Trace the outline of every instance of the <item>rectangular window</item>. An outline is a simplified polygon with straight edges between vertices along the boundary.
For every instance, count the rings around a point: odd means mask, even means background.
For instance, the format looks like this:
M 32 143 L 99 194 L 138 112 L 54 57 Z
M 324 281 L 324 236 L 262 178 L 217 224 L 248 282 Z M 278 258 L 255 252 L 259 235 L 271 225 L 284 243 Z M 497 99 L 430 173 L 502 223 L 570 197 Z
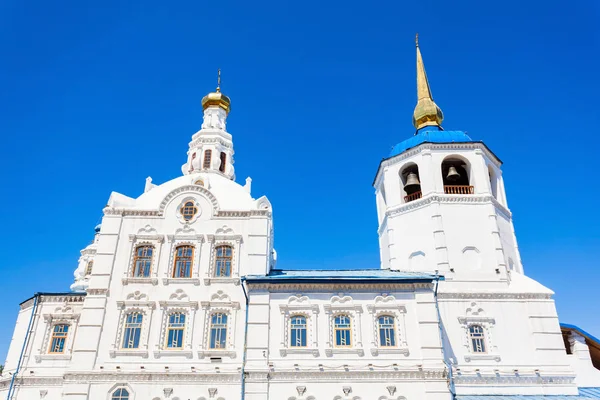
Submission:
M 227 315 L 222 313 L 212 314 L 211 320 L 210 341 L 210 349 L 222 349 L 226 348 L 227 338 Z
M 134 261 L 133 277 L 149 277 L 151 269 L 153 253 L 153 246 L 143 245 L 145 246 L 137 246 Z
M 393 347 L 396 345 L 394 317 L 390 316 L 379 316 L 378 320 L 380 339 L 380 346 L 385 347 Z
M 193 253 L 194 247 L 187 245 L 182 246 L 177 246 L 175 253 L 175 260 L 173 274 L 173 278 L 187 278 L 191 277 L 191 272 L 193 260 Z
M 143 314 L 136 312 L 132 312 L 134 313 L 127 314 L 124 329 L 123 342 L 122 347 L 125 349 L 135 349 L 139 348 L 140 339 L 141 335 L 141 331 L 143 318 Z
M 216 249 L 216 260 L 215 277 L 230 277 L 231 275 L 232 258 L 233 250 L 231 246 L 218 246 Z
M 50 346 L 49 353 L 64 353 L 66 341 L 68 334 L 69 325 L 63 324 L 55 325 L 52 331 L 51 345 Z
M 302 316 L 293 316 L 290 320 L 290 347 L 306 347 L 307 343 L 307 324 L 306 317 Z
M 485 339 L 484 330 L 482 326 L 478 325 L 473 325 L 469 327 L 469 333 L 471 341 L 472 347 L 472 351 L 475 353 L 486 353 L 485 343 Z
M 334 320 L 334 333 L 335 345 L 338 347 L 349 347 L 352 345 L 351 336 L 351 321 L 349 316 L 345 315 L 337 315 Z
M 167 338 L 167 347 L 175 349 L 183 347 L 183 341 L 185 326 L 185 314 L 179 313 L 175 313 L 171 315 L 170 314 L 169 318 Z

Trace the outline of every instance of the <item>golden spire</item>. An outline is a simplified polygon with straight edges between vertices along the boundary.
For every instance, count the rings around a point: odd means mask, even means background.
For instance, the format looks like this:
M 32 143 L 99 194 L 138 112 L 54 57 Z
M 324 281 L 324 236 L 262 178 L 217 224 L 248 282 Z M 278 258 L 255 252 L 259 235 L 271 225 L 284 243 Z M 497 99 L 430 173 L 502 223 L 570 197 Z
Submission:
M 228 96 L 222 94 L 220 89 L 221 83 L 221 71 L 222 70 L 218 69 L 217 86 L 215 92 L 208 93 L 202 100 L 202 106 L 204 110 L 212 106 L 215 107 L 219 107 L 223 109 L 228 113 L 229 113 L 231 106 L 231 102 Z
M 418 100 L 413 115 L 413 124 L 418 130 L 426 126 L 437 126 L 441 128 L 441 124 L 443 120 L 443 113 L 433 100 L 424 65 L 418 42 L 418 32 L 415 39 L 416 44 L 417 66 L 417 96 Z

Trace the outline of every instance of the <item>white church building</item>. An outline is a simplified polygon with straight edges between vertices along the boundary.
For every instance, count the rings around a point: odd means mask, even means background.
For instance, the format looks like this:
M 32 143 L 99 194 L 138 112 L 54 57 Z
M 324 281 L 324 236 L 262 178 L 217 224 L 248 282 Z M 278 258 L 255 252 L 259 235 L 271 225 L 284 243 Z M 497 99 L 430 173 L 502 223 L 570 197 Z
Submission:
M 389 156 L 381 161 L 374 180 L 381 262 L 379 270 L 278 270 L 273 240 L 272 206 L 266 196 L 254 198 L 249 177 L 243 186 L 235 181 L 233 141 L 225 126 L 232 102 L 219 88 L 202 99 L 204 117 L 201 129 L 192 136 L 182 175 L 160 185 L 147 178 L 144 193 L 135 198 L 112 192 L 92 243 L 83 249 L 69 293 L 38 293 L 22 302 L 0 384 L 0 395 L 10 400 L 437 400 L 559 400 L 600 399 L 600 343 L 595 337 L 572 325 L 560 325 L 551 290 L 526 275 L 520 257 L 499 158 L 482 142 L 473 140 L 463 132 L 442 130 L 443 113 L 433 100 L 417 44 L 417 103 L 412 119 L 417 133 L 395 146 Z

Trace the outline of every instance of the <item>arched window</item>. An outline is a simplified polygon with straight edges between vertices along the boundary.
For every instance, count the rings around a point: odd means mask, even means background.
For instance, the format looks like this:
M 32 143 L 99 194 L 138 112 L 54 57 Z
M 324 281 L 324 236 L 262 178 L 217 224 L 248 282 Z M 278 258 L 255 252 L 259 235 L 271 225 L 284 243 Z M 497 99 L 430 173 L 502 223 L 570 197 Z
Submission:
M 219 171 L 223 173 L 225 172 L 227 155 L 223 152 L 221 152 L 220 155 L 220 162 Z
M 149 245 L 141 245 L 136 248 L 135 253 L 133 269 L 132 274 L 133 277 L 149 277 L 150 275 L 153 256 L 153 246 Z
M 337 315 L 334 319 L 334 335 L 335 345 L 338 347 L 349 347 L 352 345 L 351 336 L 351 318 L 347 315 Z
M 383 315 L 378 318 L 379 342 L 381 347 L 396 347 L 395 321 L 395 317 L 387 315 Z
M 125 326 L 124 324 L 123 342 L 122 347 L 125 349 L 135 349 L 139 348 L 139 344 L 141 335 L 141 331 L 143 318 L 143 314 L 139 312 L 133 312 L 126 315 Z
M 124 388 L 119 388 L 115 390 L 112 395 L 111 400 L 128 400 L 130 399 L 128 390 Z
M 85 276 L 87 276 L 91 275 L 93 267 L 93 260 L 92 260 L 87 263 L 85 272 Z
M 183 348 L 183 340 L 185 327 L 185 323 L 186 315 L 182 313 L 174 313 L 169 316 L 167 331 L 167 347 L 176 349 L 177 348 Z
M 53 327 L 52 334 L 51 342 L 50 346 L 49 353 L 64 353 L 66 341 L 68 334 L 69 325 L 65 324 L 58 324 Z
M 307 347 L 307 322 L 306 317 L 299 315 L 290 317 L 290 346 L 295 347 Z
M 474 189 L 472 185 L 470 185 L 470 181 L 468 173 L 468 167 L 466 163 L 460 159 L 451 157 L 446 159 L 442 162 L 441 170 L 443 179 L 444 191 L 447 194 L 474 194 Z
M 216 254 L 215 277 L 230 277 L 231 275 L 232 260 L 233 254 L 233 247 L 226 245 L 220 245 L 222 246 L 217 246 L 215 250 Z
M 404 202 L 407 203 L 418 199 L 422 197 L 421 182 L 420 184 L 418 167 L 415 163 L 410 163 L 403 168 L 400 174 L 403 189 L 406 194 L 404 197 Z
M 210 167 L 211 162 L 212 150 L 209 149 L 204 152 L 203 169 L 209 169 Z
M 181 213 L 185 221 L 189 221 L 197 214 L 198 210 L 198 209 L 192 201 L 188 201 L 183 204 L 183 205 L 180 210 Z
M 187 245 L 183 245 L 177 247 L 175 251 L 175 256 L 173 274 L 173 278 L 190 278 L 193 261 L 193 254 L 194 250 L 193 246 Z
M 485 339 L 484 328 L 480 325 L 471 325 L 469 328 L 469 335 L 473 353 L 486 353 Z
M 216 313 L 211 316 L 210 343 L 210 349 L 222 349 L 226 348 L 227 340 L 227 315 L 223 313 Z

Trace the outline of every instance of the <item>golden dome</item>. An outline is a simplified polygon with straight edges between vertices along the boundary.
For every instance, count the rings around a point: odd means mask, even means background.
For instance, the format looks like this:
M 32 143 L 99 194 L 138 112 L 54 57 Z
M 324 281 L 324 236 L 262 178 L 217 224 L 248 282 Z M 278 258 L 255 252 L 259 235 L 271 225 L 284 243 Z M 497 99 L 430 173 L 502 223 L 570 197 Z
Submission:
M 441 110 L 433 100 L 424 65 L 418 42 L 418 34 L 417 37 L 416 43 L 417 61 L 417 89 L 418 101 L 413 114 L 413 124 L 417 130 L 427 126 L 437 126 L 441 128 L 441 124 L 443 120 L 443 114 Z
M 223 109 L 228 113 L 229 113 L 231 106 L 231 102 L 229 97 L 220 92 L 220 88 L 217 87 L 216 91 L 210 93 L 203 97 L 202 102 L 202 106 L 205 111 L 208 107 L 215 106 L 219 107 Z
M 219 107 L 225 110 L 228 115 L 231 107 L 231 102 L 229 97 L 220 92 L 221 76 L 221 71 L 219 68 L 218 72 L 218 76 L 217 87 L 215 91 L 208 94 L 202 99 L 201 103 L 204 110 L 206 110 L 208 107 L 215 106 Z

